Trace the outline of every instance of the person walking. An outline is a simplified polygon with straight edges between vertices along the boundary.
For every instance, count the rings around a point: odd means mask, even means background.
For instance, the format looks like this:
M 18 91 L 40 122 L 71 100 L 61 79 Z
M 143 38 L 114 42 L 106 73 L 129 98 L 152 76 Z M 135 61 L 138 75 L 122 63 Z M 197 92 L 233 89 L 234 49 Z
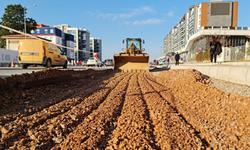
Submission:
M 179 65 L 179 62 L 180 56 L 177 51 L 177 54 L 175 56 L 176 64 L 174 65 Z
M 154 58 L 154 65 L 156 65 L 156 60 Z
M 156 65 L 158 65 L 158 60 L 156 60 Z
M 212 40 L 210 42 L 210 56 L 211 62 L 212 64 L 214 59 L 214 63 L 216 63 L 217 55 L 218 55 L 222 52 L 221 43 L 217 40 L 215 36 L 212 36 Z
M 169 58 L 167 58 L 166 61 L 166 65 L 169 65 Z

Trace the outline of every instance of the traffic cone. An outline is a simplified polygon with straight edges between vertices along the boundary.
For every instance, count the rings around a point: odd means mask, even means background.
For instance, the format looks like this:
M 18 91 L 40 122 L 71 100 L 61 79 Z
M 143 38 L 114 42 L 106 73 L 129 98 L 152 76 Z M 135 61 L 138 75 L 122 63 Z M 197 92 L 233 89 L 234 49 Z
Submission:
M 12 68 L 15 67 L 14 64 L 14 60 L 12 60 L 12 67 L 11 65 Z

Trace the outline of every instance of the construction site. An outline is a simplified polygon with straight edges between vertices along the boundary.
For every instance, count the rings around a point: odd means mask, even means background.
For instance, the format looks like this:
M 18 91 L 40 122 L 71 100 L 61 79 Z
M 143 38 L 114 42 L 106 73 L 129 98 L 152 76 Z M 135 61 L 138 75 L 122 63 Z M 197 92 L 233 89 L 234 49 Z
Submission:
M 21 75 L 16 75 L 0 80 L 0 149 L 51 149 L 55 150 L 64 149 L 98 149 L 102 150 L 125 149 L 216 149 L 249 149 L 249 132 L 250 118 L 249 105 L 250 98 L 240 96 L 237 94 L 228 94 L 210 86 L 212 83 L 208 77 L 193 69 L 162 71 L 156 76 L 150 72 L 115 72 L 112 70 L 95 70 L 89 69 L 81 71 L 50 69 L 40 71 Z

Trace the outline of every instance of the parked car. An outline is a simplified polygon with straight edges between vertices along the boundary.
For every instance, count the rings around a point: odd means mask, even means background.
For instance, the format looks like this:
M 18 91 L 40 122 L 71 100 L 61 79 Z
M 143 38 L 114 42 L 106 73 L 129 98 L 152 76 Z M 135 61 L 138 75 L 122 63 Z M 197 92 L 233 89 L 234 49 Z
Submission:
M 102 67 L 102 63 L 98 57 L 98 59 L 94 59 L 94 57 L 90 57 L 87 61 L 87 65 L 88 67 L 91 66 L 95 66 Z
M 105 61 L 102 61 L 102 66 L 104 66 L 105 65 Z
M 76 66 L 81 66 L 82 64 L 82 62 L 76 62 Z
M 149 63 L 149 68 L 150 68 L 154 69 L 155 67 L 154 63 L 152 62 Z
M 160 60 L 159 63 L 159 65 L 166 65 L 166 61 L 164 60 Z
M 87 63 L 88 59 L 84 59 L 86 60 L 82 61 L 82 66 L 87 66 Z
M 106 59 L 105 62 L 105 66 L 113 66 L 113 60 L 111 59 Z

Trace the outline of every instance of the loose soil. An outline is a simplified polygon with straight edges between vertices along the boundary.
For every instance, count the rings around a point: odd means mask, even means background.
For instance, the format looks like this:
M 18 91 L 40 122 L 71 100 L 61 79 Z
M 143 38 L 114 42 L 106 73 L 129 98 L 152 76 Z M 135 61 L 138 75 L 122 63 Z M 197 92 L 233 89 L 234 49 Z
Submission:
M 0 149 L 52 149 L 56 150 L 63 149 L 97 149 L 101 150 L 128 149 L 228 149 L 250 149 L 250 114 L 249 109 L 250 103 L 250 98 L 232 94 L 225 93 L 211 86 L 211 80 L 196 70 L 176 70 L 164 71 L 155 76 L 151 73 L 142 72 L 140 73 L 116 73 L 111 70 L 100 71 L 92 70 L 83 70 L 83 71 L 48 69 L 36 73 L 19 75 L 0 80 Z

